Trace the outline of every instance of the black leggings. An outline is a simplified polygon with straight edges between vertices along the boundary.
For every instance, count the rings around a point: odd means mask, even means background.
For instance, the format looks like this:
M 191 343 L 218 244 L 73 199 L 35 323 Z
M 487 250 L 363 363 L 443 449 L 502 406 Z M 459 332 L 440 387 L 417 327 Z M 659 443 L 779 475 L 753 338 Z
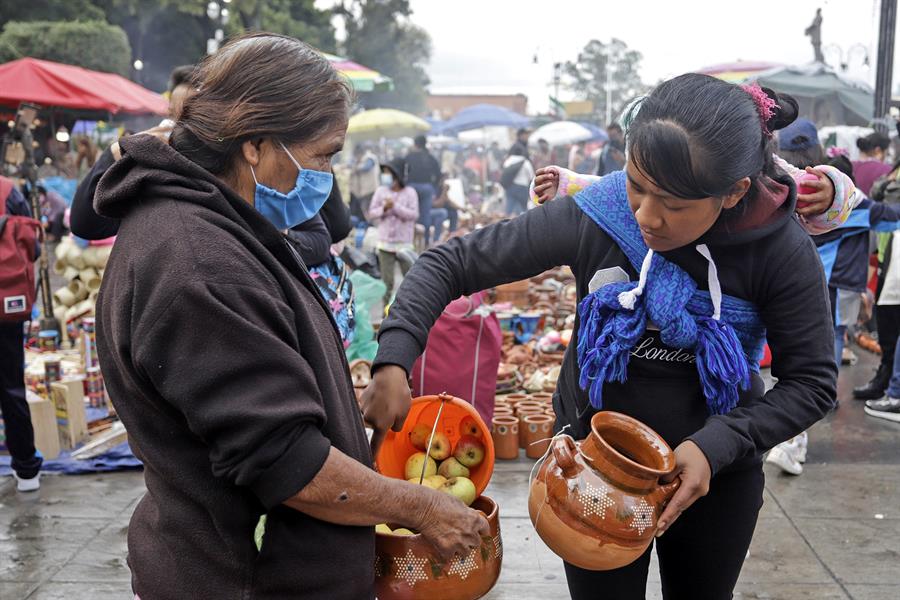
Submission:
M 7 449 L 12 458 L 11 465 L 14 471 L 22 478 L 29 479 L 37 475 L 42 464 L 42 458 L 36 454 L 34 443 L 34 434 L 29 407 L 26 400 L 26 391 L 24 379 L 24 339 L 22 323 L 0 323 L 0 411 L 4 420 Z
M 656 540 L 663 595 L 666 600 L 730 600 L 753 535 L 762 501 L 764 478 L 762 466 L 736 472 L 718 475 L 711 481 L 709 493 L 684 512 L 665 534 Z M 572 600 L 641 600 L 645 598 L 652 545 L 631 565 L 609 571 L 588 571 L 566 563 L 565 568 Z

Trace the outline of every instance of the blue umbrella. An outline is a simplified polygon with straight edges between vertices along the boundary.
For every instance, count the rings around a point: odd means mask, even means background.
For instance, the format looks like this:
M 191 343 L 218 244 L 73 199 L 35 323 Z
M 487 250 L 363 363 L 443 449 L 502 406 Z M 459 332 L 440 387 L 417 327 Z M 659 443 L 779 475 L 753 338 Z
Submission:
M 477 104 L 462 110 L 444 124 L 441 132 L 446 134 L 492 126 L 503 126 L 513 128 L 528 127 L 530 119 L 513 111 L 499 106 L 488 104 Z
M 605 130 L 589 122 L 575 121 L 580 125 L 590 131 L 594 135 L 589 141 L 601 141 L 605 142 L 609 140 L 609 136 Z

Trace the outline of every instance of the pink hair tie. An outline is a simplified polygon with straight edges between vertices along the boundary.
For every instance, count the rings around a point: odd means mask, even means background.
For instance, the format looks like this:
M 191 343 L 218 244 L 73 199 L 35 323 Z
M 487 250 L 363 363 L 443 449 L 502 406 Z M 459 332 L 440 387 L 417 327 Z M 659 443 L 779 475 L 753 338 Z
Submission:
M 827 157 L 832 158 L 839 156 L 845 156 L 849 158 L 849 151 L 845 148 L 835 146 L 827 148 L 826 153 Z
M 768 128 L 767 122 L 775 115 L 774 109 L 778 107 L 776 101 L 769 96 L 756 82 L 752 84 L 744 84 L 739 86 L 750 95 L 756 106 L 764 132 L 768 135 L 773 134 Z

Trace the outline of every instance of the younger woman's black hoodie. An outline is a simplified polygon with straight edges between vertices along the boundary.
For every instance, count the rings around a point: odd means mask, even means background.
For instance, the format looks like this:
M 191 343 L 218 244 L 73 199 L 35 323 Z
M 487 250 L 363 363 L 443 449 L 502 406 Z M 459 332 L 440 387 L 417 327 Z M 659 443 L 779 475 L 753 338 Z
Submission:
M 740 404 L 727 415 L 709 416 L 692 353 L 663 346 L 657 333 L 648 330 L 632 351 L 625 384 L 607 383 L 603 392 L 604 409 L 632 415 L 658 431 L 673 448 L 686 439 L 693 440 L 707 456 L 713 473 L 758 464 L 762 452 L 810 427 L 835 405 L 837 371 L 833 351 L 834 338 L 822 265 L 810 237 L 793 216 L 796 202 L 794 183 L 785 175 L 777 193 L 747 209 L 739 220 L 723 214 L 716 226 L 694 244 L 663 254 L 688 272 L 702 289 L 707 289 L 707 260 L 694 249 L 695 244 L 707 243 L 717 266 L 723 293 L 753 302 L 765 324 L 773 358 L 772 372 L 779 382 L 767 394 L 760 376 L 753 375 L 751 390 L 741 394 Z M 424 348 L 429 330 L 445 306 L 456 297 L 505 283 L 532 277 L 559 265 L 570 265 L 576 278 L 579 302 L 588 293 L 590 281 L 599 273 L 602 280 L 621 269 L 634 282 L 638 274 L 619 247 L 570 197 L 550 202 L 519 217 L 452 240 L 422 255 L 405 279 L 381 329 L 375 366 L 394 363 L 408 370 Z M 568 423 L 572 436 L 579 440 L 588 434 L 593 413 L 587 393 L 580 388 L 576 352 L 578 319 L 566 354 L 554 399 L 558 429 Z

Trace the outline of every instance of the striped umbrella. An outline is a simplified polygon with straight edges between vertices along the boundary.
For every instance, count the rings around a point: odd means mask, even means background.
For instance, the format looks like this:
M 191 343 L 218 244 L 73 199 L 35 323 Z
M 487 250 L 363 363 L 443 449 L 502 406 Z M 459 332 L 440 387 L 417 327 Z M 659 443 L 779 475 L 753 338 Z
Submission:
M 348 59 L 326 53 L 322 53 L 332 64 L 335 68 L 349 80 L 355 90 L 359 92 L 388 91 L 393 90 L 393 83 L 392 79 L 374 70 L 354 62 Z

